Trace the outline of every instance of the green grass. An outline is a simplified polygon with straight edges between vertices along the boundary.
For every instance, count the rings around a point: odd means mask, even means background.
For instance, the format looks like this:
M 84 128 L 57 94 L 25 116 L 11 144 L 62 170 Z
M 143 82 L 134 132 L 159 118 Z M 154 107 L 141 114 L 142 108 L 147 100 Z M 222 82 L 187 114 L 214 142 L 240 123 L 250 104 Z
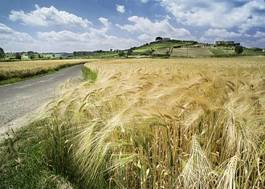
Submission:
M 170 56 L 177 57 L 228 57 L 237 56 L 235 53 L 234 49 L 229 47 L 220 47 L 200 48 L 202 47 L 196 48 L 192 48 L 192 45 L 195 43 L 191 41 L 186 41 L 170 40 L 172 41 L 158 42 L 154 42 L 147 44 L 134 48 L 132 55 L 142 55 L 151 56 L 151 54 L 155 56 L 155 57 L 160 56 L 166 55 L 166 52 L 170 50 L 171 48 L 174 48 L 172 52 Z M 255 51 L 255 49 L 251 49 L 245 48 L 243 53 L 240 55 L 247 56 L 254 56 L 265 55 L 265 53 L 260 51 Z M 151 53 L 152 49 L 155 52 Z M 182 47 L 180 48 L 175 48 L 173 47 Z M 187 53 L 187 49 L 188 47 L 188 51 Z
M 65 182 L 63 178 L 58 175 L 51 169 L 49 164 L 47 160 L 43 154 L 44 154 L 43 142 L 45 138 L 39 132 L 38 134 L 39 129 L 42 125 L 42 122 L 33 124 L 28 127 L 19 130 L 15 133 L 12 133 L 8 136 L 3 139 L 0 143 L 0 189 L 14 188 L 25 189 L 48 188 L 56 188 L 59 183 Z
M 148 44 L 149 45 L 144 45 L 139 47 L 134 50 L 133 49 L 133 53 L 144 53 L 144 52 L 152 49 L 155 50 L 159 50 L 167 48 L 171 48 L 175 46 L 191 45 L 193 43 L 191 42 L 186 42 L 176 41 L 172 40 L 172 41 L 161 42 Z
M 173 49 L 171 56 L 182 57 L 205 57 L 213 55 L 211 51 L 210 52 L 209 48 L 175 48 L 177 49 Z
M 84 79 L 89 81 L 93 81 L 92 82 L 96 80 L 97 78 L 97 72 L 96 71 L 92 71 L 92 70 L 86 67 L 83 67 L 82 70 L 82 74 Z
M 54 73 L 57 71 L 59 71 L 59 69 L 56 70 L 52 69 L 50 70 L 49 70 L 46 72 L 41 73 L 34 75 L 21 78 L 17 77 L 12 78 L 4 80 L 2 80 L 0 81 L 0 85 L 5 85 L 15 83 L 17 82 L 26 80 L 35 78 L 43 76 Z
M 76 56 L 76 58 L 80 58 L 91 59 L 106 59 L 117 58 L 118 56 L 118 52 L 117 52 L 111 51 L 113 52 L 97 52 L 90 54 L 92 55 L 80 56 Z
M 75 130 L 68 128 L 75 128 L 70 119 L 68 120 L 59 120 L 57 116 L 51 116 L 51 117 L 41 120 L 36 121 L 28 126 L 20 129 L 15 132 L 9 132 L 0 142 L 0 188 L 3 189 L 17 188 L 22 189 L 38 189 L 43 188 L 47 189 L 62 188 L 83 188 L 88 185 L 83 179 L 78 169 L 76 167 L 78 166 L 73 161 L 73 156 L 71 148 L 72 143 L 69 139 L 76 134 L 77 126 Z M 95 185 L 107 187 L 104 183 L 94 183 Z
M 256 51 L 253 49 L 244 49 L 243 53 L 242 54 L 242 55 L 251 56 L 257 56 L 258 55 L 265 56 L 265 52 L 260 51 Z
M 211 48 L 210 50 L 213 54 L 213 56 L 218 57 L 234 56 L 235 56 L 235 53 L 233 49 L 220 48 L 218 47 L 216 48 Z
M 9 79 L 0 81 L 0 85 L 3 85 L 15 83 L 26 79 L 18 78 L 13 78 Z

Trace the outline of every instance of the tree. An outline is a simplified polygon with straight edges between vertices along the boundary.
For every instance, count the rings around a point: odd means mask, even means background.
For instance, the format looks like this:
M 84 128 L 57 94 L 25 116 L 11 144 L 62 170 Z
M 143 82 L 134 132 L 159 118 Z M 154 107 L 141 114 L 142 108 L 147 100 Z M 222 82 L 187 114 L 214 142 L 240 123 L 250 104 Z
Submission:
M 133 51 L 132 49 L 128 49 L 127 53 L 127 57 L 128 56 L 132 55 Z
M 162 41 L 164 39 L 161 37 L 156 37 L 156 39 L 154 40 L 158 41 Z
M 30 59 L 34 59 L 34 52 L 32 51 L 28 51 L 27 54 Z
M 1 47 L 0 49 L 0 59 L 5 58 L 5 53 L 3 49 Z
M 16 60 L 17 59 L 21 59 L 21 54 L 17 52 L 15 55 Z
M 126 56 L 125 55 L 124 51 L 119 51 L 118 56 L 119 54 L 119 58 L 120 57 Z
M 238 55 L 242 53 L 244 49 L 243 48 L 243 47 L 238 45 L 238 46 L 235 47 L 235 53 Z

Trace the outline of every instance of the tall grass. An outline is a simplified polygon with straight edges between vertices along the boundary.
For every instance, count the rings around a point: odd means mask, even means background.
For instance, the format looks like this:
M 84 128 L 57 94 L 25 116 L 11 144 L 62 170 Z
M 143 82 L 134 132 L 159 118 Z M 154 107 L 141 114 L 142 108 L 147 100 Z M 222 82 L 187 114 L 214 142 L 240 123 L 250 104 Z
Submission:
M 62 175 L 79 188 L 133 188 L 137 189 L 162 188 L 225 188 L 229 189 L 240 188 L 265 188 L 265 93 L 265 58 L 252 58 L 212 59 L 126 60 L 112 60 L 86 65 L 90 70 L 96 71 L 97 77 L 94 82 L 86 82 L 68 91 L 58 100 L 49 105 L 50 111 L 52 115 L 42 127 L 42 134 L 46 136 L 43 145 L 47 161 L 53 170 Z
M 45 154 L 44 146 L 47 146 L 47 141 L 45 140 L 47 135 L 41 132 L 43 131 L 42 127 L 45 123 L 41 121 L 32 124 L 27 127 L 15 132 L 9 133 L 9 135 L 1 136 L 0 145 L 0 188 L 2 189 L 17 188 L 22 189 L 51 188 L 66 188 L 70 189 L 72 187 L 70 183 L 64 178 L 51 169 L 49 162 Z
M 87 67 L 83 67 L 82 69 L 82 73 L 83 77 L 85 80 L 94 81 L 97 79 L 97 75 L 96 71 L 93 71 Z

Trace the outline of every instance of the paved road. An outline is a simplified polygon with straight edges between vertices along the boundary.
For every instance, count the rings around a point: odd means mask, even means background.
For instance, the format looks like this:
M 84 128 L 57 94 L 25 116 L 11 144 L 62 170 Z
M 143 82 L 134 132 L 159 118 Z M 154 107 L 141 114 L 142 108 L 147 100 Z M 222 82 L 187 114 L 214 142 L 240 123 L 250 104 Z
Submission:
M 0 133 L 6 130 L 7 125 L 13 121 L 35 110 L 57 96 L 58 94 L 58 87 L 70 79 L 81 80 L 81 69 L 83 65 L 78 65 L 66 68 L 65 68 L 55 73 L 32 79 L 23 81 L 13 84 L 2 86 L 0 86 Z

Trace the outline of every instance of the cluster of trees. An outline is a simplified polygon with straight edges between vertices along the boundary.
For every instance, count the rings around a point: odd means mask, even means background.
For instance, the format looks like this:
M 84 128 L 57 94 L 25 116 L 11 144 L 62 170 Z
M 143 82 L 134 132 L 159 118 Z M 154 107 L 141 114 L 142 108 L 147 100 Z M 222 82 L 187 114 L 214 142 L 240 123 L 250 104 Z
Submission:
M 6 58 L 5 57 L 5 53 L 3 49 L 3 48 L 0 47 L 0 59 Z
M 125 51 L 122 50 L 118 52 L 118 56 L 121 57 L 127 57 L 131 55 L 132 55 L 133 51 L 133 48 L 130 48 L 132 49 L 127 49 L 129 50 Z
M 238 55 L 243 53 L 244 49 L 242 46 L 238 45 L 236 46 L 235 47 L 235 53 Z

